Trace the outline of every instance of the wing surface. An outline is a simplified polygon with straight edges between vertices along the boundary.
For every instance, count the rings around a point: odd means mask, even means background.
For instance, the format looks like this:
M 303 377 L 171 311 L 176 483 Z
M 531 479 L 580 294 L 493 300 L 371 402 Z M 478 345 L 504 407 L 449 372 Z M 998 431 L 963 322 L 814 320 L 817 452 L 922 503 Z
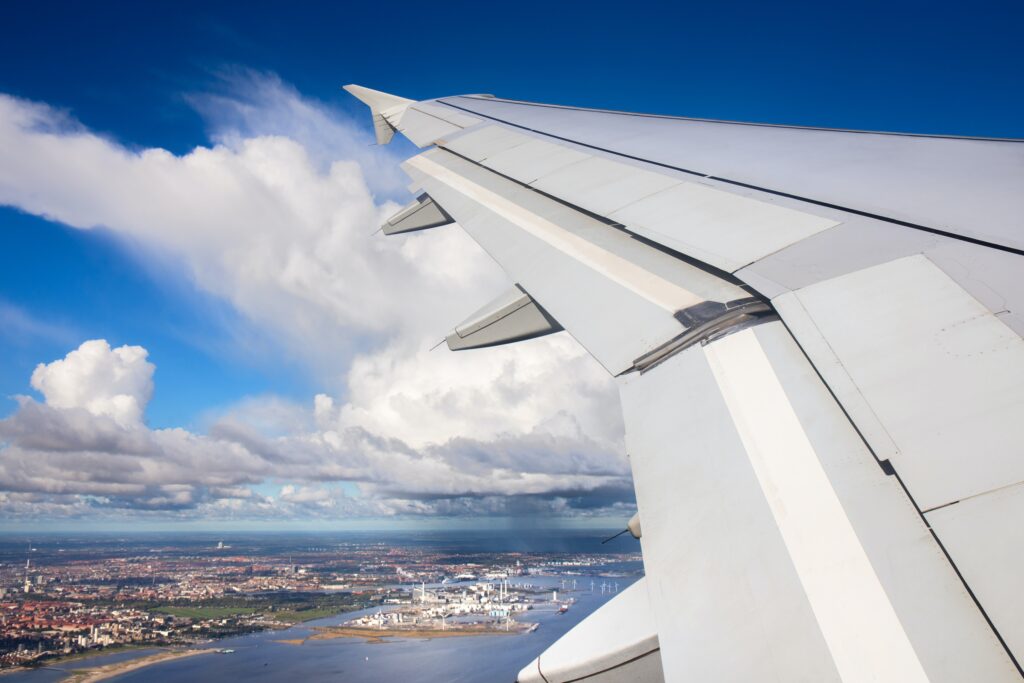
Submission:
M 834 206 L 936 230 L 940 230 L 1022 250 L 1024 243 L 1019 220 L 1024 210 L 1024 195 L 1020 191 L 1020 179 L 1024 171 L 1024 141 L 832 130 L 716 121 L 562 107 L 476 96 L 462 96 L 437 100 L 459 111 L 584 146 L 588 149 L 643 161 L 665 169 L 679 169 L 694 177 L 713 177 L 734 186 L 755 188 L 820 204 Z
M 433 147 L 405 163 L 415 194 L 426 194 L 487 250 L 517 285 L 515 295 L 535 304 L 585 347 L 619 382 L 643 535 L 646 589 L 665 680 L 1019 680 L 1024 649 L 1024 596 L 1015 582 L 1024 562 L 1024 338 L 1024 192 L 1024 145 L 1018 142 L 766 126 L 572 109 L 475 95 L 408 104 L 384 118 L 419 145 Z

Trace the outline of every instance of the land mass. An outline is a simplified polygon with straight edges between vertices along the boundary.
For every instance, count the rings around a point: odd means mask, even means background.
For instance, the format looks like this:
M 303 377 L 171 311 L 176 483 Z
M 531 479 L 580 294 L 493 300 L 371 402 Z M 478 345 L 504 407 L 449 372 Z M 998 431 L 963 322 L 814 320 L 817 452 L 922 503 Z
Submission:
M 167 661 L 199 655 L 218 652 L 214 649 L 191 649 L 187 650 L 172 650 L 164 651 L 136 659 L 114 663 L 94 668 L 74 670 L 64 683 L 97 683 L 112 677 Z

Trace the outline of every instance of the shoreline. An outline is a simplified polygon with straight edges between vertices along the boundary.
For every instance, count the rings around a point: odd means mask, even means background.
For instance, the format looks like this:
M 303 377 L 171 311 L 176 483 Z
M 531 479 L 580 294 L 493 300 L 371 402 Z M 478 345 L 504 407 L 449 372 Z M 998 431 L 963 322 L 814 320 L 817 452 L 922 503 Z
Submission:
M 62 668 L 68 664 L 106 656 L 121 654 L 138 650 L 167 650 L 169 646 L 165 645 L 137 643 L 139 644 L 122 644 L 98 648 L 93 648 L 66 655 L 59 655 L 39 663 L 31 663 L 3 669 L 2 673 L 35 669 L 56 668 Z
M 165 647 L 157 647 L 158 652 L 136 658 L 93 667 L 88 667 L 88 660 L 107 654 L 118 654 L 109 652 L 99 652 L 82 656 L 72 656 L 65 659 L 55 660 L 43 666 L 22 666 L 7 668 L 0 672 L 0 676 L 34 670 L 45 670 L 64 671 L 67 675 L 59 683 L 97 683 L 119 675 L 168 661 L 204 654 L 217 653 L 218 649 L 211 648 L 197 649 L 172 649 Z M 134 649 L 155 649 L 151 647 L 126 647 L 119 651 L 124 652 Z
M 60 683 L 96 683 L 126 673 L 168 661 L 206 654 L 216 653 L 217 649 L 196 649 L 194 650 L 167 650 L 135 659 L 105 665 L 94 668 L 73 669 L 69 671 L 69 676 Z
M 41 662 L 37 660 L 30 662 L 0 669 L 0 678 L 6 675 L 36 670 L 65 670 L 69 672 L 73 670 L 72 664 L 85 663 L 90 659 L 113 655 L 121 654 L 135 650 L 152 650 L 165 651 L 169 647 L 158 645 L 140 645 L 126 644 L 86 650 L 67 655 L 59 655 Z
M 27 671 L 48 669 L 67 671 L 70 676 L 59 683 L 78 683 L 79 679 L 74 677 L 74 672 L 83 670 L 82 667 L 75 668 L 70 665 L 80 662 L 85 663 L 90 659 L 137 650 L 158 650 L 151 655 L 129 661 L 134 662 L 144 660 L 171 652 L 182 653 L 193 652 L 182 647 L 188 645 L 188 642 L 181 644 L 168 644 L 128 643 L 100 648 L 93 648 L 66 655 L 59 655 L 41 662 L 37 660 L 27 663 L 0 669 L 0 678 L 6 675 Z M 299 612 L 292 613 L 304 617 L 285 621 L 267 620 L 264 628 L 249 632 L 231 633 L 192 643 L 197 646 L 201 642 L 210 643 L 253 633 L 285 631 L 312 621 L 329 618 L 366 608 L 354 607 L 335 612 L 317 613 L 306 616 Z M 197 653 L 216 652 L 217 648 L 206 650 L 196 650 Z M 292 640 L 283 640 L 278 642 L 295 642 Z

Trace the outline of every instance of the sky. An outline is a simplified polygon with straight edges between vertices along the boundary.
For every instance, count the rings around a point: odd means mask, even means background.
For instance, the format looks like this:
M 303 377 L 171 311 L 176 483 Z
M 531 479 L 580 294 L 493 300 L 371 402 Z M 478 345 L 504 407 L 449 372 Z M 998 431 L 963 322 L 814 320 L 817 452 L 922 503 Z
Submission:
M 846 128 L 1024 138 L 1024 43 L 1018 39 L 1024 11 L 1019 3 L 669 3 L 627 7 L 618 3 L 208 3 L 180 2 L 16 3 L 5 8 L 0 40 L 0 528 L 222 527 L 619 524 L 635 510 L 615 387 L 565 333 L 483 352 L 428 351 L 452 325 L 509 285 L 501 272 L 455 225 L 394 240 L 370 233 L 409 198 L 398 164 L 416 151 L 405 139 L 375 147 L 366 109 L 339 88 L 353 82 L 415 99 L 478 92 L 542 102 L 712 118 Z

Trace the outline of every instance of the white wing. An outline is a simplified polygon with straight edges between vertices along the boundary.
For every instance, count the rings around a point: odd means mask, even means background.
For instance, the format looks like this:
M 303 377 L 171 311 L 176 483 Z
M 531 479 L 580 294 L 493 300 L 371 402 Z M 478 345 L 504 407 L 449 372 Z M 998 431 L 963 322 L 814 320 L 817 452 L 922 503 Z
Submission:
M 1017 142 L 765 126 L 576 109 L 472 95 L 416 103 L 350 86 L 373 109 L 379 133 L 397 130 L 428 150 L 404 164 L 416 192 L 462 226 L 506 271 L 518 287 L 477 313 L 448 338 L 452 348 L 484 346 L 565 329 L 619 381 L 642 530 L 646 582 L 585 622 L 520 673 L 520 681 L 764 680 L 791 681 L 1019 681 L 1024 644 L 1024 595 L 1016 581 L 1024 565 L 1024 294 L 1024 144 Z M 438 216 L 426 206 L 407 215 Z

